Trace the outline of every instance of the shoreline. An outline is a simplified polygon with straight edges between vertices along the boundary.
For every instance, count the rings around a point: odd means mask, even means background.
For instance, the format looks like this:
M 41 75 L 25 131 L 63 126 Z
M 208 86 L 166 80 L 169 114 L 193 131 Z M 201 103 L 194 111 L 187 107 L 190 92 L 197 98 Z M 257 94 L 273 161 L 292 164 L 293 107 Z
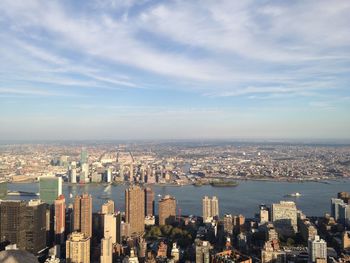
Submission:
M 330 182 L 334 182 L 349 181 L 350 178 L 335 178 L 329 179 L 331 178 L 317 180 L 315 179 L 306 179 L 300 180 L 292 179 L 280 179 L 276 180 L 271 178 L 211 178 L 214 179 L 222 179 L 235 181 L 240 182 L 245 182 L 249 181 L 262 182 L 285 183 L 313 183 L 330 184 Z M 105 183 L 89 183 L 83 184 L 75 183 L 63 182 L 64 185 L 76 186 L 95 185 L 102 185 L 106 187 L 110 185 L 113 186 L 126 186 L 131 184 L 129 182 L 113 183 L 109 184 Z M 196 185 L 192 183 L 182 184 L 169 183 L 161 184 L 148 184 L 146 183 L 141 185 L 147 186 L 172 187 L 193 186 L 198 187 L 205 186 L 211 184 Z M 9 184 L 18 184 L 39 183 L 39 181 L 31 179 L 29 180 L 24 180 L 12 182 L 6 182 Z M 226 187 L 232 187 L 231 185 Z

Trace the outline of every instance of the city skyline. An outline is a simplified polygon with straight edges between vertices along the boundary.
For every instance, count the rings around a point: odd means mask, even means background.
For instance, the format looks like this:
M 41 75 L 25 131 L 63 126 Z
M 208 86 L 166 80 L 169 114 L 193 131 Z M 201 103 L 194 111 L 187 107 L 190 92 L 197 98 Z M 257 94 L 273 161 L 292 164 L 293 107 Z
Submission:
M 302 1 L 288 2 L 266 1 L 203 1 L 120 1 L 116 0 L 100 1 L 5 1 L 0 2 L 1 25 L 0 34 L 0 53 L 1 59 L 0 76 L 0 136 L 2 140 L 25 139 L 61 140 L 94 139 L 328 139 L 350 140 L 350 122 L 346 121 L 350 112 L 349 71 L 350 17 L 350 3 L 346 1 Z

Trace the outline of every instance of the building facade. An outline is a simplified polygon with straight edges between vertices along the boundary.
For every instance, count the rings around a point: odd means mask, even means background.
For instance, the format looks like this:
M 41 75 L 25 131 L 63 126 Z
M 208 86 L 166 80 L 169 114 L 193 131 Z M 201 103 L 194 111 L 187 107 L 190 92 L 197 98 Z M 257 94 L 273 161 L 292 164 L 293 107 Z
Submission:
M 131 234 L 140 234 L 144 232 L 144 221 L 145 213 L 144 209 L 145 209 L 144 201 L 145 203 L 144 190 L 137 186 L 133 186 L 125 190 L 125 207 L 126 223 L 130 223 L 130 230 Z
M 80 196 L 76 196 L 74 201 L 73 208 L 73 218 L 74 222 L 73 227 L 74 231 L 76 231 L 84 233 L 86 237 L 91 237 L 92 235 L 92 196 L 85 193 Z
M 165 196 L 165 197 L 160 200 L 159 201 L 159 225 L 161 225 L 172 224 L 176 219 L 176 202 L 175 198 L 168 195 Z

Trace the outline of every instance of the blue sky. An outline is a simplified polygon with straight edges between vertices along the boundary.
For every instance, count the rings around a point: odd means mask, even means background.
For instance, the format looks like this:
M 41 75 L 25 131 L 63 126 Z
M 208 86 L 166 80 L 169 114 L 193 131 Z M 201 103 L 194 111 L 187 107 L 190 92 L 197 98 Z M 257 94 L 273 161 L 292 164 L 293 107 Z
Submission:
M 293 1 L 194 1 L 155 1 L 139 0 L 73 1 L 1 0 L 0 8 L 0 139 L 236 139 L 350 139 L 350 1 L 337 0 Z

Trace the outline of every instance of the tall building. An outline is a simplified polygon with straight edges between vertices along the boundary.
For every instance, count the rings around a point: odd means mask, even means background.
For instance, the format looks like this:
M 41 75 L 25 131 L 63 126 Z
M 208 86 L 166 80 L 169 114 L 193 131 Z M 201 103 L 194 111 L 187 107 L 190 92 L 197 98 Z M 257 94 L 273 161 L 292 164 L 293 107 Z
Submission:
M 87 148 L 82 148 L 81 154 L 80 157 L 80 163 L 81 165 L 87 163 L 88 161 L 88 153 L 86 149 Z
M 69 235 L 67 240 L 66 243 L 66 262 L 69 263 L 90 263 L 90 237 L 86 237 L 84 233 L 76 232 L 74 232 Z
M 176 202 L 175 198 L 170 196 L 171 195 L 166 195 L 165 197 L 160 200 L 159 201 L 159 225 L 164 225 L 173 223 L 176 219 Z
M 261 205 L 260 208 L 260 213 L 259 215 L 260 223 L 265 223 L 269 222 L 269 212 L 268 208 L 264 205 Z
M 69 179 L 71 183 L 77 183 L 77 173 L 76 168 L 71 168 L 69 171 Z
M 231 214 L 225 214 L 224 217 L 224 232 L 228 234 L 233 234 L 233 218 Z
M 0 201 L 0 242 L 8 241 L 13 244 L 17 244 L 18 248 L 25 248 L 25 234 L 26 222 L 23 220 L 25 216 L 25 211 L 26 203 L 23 201 Z
M 195 250 L 196 258 L 195 262 L 198 263 L 209 263 L 210 261 L 210 250 L 211 246 L 209 242 L 208 241 L 196 240 L 195 241 Z
M 316 235 L 314 239 L 309 239 L 308 242 L 309 261 L 311 263 L 317 262 L 315 261 L 318 259 L 327 259 L 327 243 L 317 235 Z
M 39 200 L 32 200 L 27 203 L 25 210 L 25 216 L 23 219 L 25 222 L 25 231 L 26 235 L 25 239 L 26 245 L 24 249 L 34 254 L 38 253 L 42 250 L 46 248 L 46 205 Z
M 296 202 L 288 201 L 280 201 L 280 203 L 274 204 L 272 204 L 272 220 L 276 229 L 279 234 L 287 235 L 292 235 L 297 232 L 297 209 L 295 203 Z
M 332 198 L 331 201 L 331 214 L 333 218 L 337 221 L 339 218 L 339 210 L 340 206 L 344 204 L 344 201 L 342 199 L 336 198 Z
M 39 178 L 39 183 L 40 199 L 44 202 L 48 204 L 52 205 L 56 199 L 56 198 L 62 194 L 62 179 L 61 177 L 49 176 L 43 176 Z
M 206 222 L 211 222 L 212 219 L 219 216 L 219 205 L 218 200 L 216 196 L 214 196 L 211 198 L 210 198 L 207 196 L 206 196 L 202 199 L 203 211 L 203 221 Z
M 103 204 L 101 209 L 101 213 L 104 214 L 114 214 L 115 209 L 115 205 L 113 200 L 109 200 Z
M 152 216 L 154 215 L 155 205 L 154 196 L 154 192 L 150 187 L 146 187 L 144 191 L 145 191 L 145 216 Z
M 65 239 L 64 237 L 65 229 L 65 224 L 66 208 L 65 199 L 64 195 L 61 195 L 55 200 L 54 205 L 54 214 L 55 212 L 54 219 L 54 226 L 55 238 L 56 244 L 63 244 Z
M 0 199 L 3 198 L 5 198 L 7 195 L 7 190 L 8 192 L 7 187 L 7 182 L 5 181 L 0 181 Z
M 90 182 L 89 175 L 89 164 L 87 163 L 83 163 L 81 169 L 79 180 L 79 183 L 88 183 Z
M 116 230 L 117 225 L 117 221 L 115 216 L 113 215 L 115 214 L 105 214 L 103 215 L 104 221 L 104 233 L 103 233 L 105 238 L 111 237 L 112 238 L 112 242 L 113 244 L 117 242 L 116 240 L 117 228 Z
M 144 190 L 137 186 L 133 186 L 125 190 L 125 199 L 126 219 L 126 223 L 130 223 L 130 228 L 131 234 L 140 234 L 144 232 L 144 216 L 145 218 L 144 204 L 145 200 L 144 195 Z
M 38 200 L 28 201 L 30 202 L 20 201 L 0 201 L 0 242 L 8 241 L 13 244 L 17 244 L 18 249 L 26 250 L 34 254 L 36 254 L 46 247 L 46 205 Z
M 112 238 L 110 237 L 104 238 L 102 238 L 101 243 L 101 251 L 100 262 L 103 263 L 112 263 L 113 261 L 113 245 Z
M 92 235 L 92 196 L 85 193 L 80 196 L 76 196 L 74 202 L 73 206 L 74 214 L 74 231 L 83 232 L 89 239 Z

